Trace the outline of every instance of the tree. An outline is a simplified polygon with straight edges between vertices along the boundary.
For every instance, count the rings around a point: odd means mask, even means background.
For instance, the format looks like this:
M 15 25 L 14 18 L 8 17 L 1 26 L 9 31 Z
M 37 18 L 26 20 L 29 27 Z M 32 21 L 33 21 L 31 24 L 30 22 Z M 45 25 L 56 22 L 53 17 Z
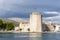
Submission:
M 5 30 L 6 28 L 7 23 L 3 23 L 2 29 Z
M 26 29 L 29 31 L 30 31 L 30 28 Z
M 7 23 L 6 26 L 6 30 L 14 30 L 14 26 L 13 23 Z
M 3 23 L 2 19 L 0 19 L 0 31 L 2 29 Z
M 14 30 L 14 24 L 12 23 L 5 23 L 7 22 L 3 23 L 2 19 L 0 19 L 0 30 Z
M 22 31 L 22 28 L 20 28 L 20 31 Z
M 2 19 L 0 19 L 0 25 L 4 24 L 3 23 Z

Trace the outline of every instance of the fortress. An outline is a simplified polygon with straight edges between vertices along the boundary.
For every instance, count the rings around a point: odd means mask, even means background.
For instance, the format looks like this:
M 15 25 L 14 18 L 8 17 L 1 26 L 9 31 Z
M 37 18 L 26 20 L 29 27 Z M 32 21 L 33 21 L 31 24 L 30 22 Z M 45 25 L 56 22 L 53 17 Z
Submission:
M 47 22 L 46 20 L 46 22 L 42 22 L 42 15 L 38 12 L 32 12 L 30 15 L 30 19 L 28 23 L 28 21 L 22 22 L 21 21 L 18 27 L 15 27 L 15 31 L 26 32 L 43 32 L 47 31 L 54 32 L 55 28 L 55 24 L 51 22 Z
M 37 12 L 33 12 L 30 16 L 30 26 L 31 32 L 42 32 L 42 18 L 41 14 Z
M 42 32 L 42 18 L 41 14 L 37 12 L 34 12 L 30 14 L 30 20 L 31 21 L 27 22 L 20 23 L 19 27 L 21 28 L 19 29 L 23 31 L 21 32 Z

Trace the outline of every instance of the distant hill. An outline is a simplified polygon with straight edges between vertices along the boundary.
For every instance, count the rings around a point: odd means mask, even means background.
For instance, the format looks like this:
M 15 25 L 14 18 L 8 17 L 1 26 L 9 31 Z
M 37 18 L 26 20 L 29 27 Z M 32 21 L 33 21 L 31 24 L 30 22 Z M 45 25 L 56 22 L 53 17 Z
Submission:
M 7 19 L 12 20 L 20 23 L 21 22 L 29 22 L 27 20 L 20 18 L 9 18 Z
M 1 19 L 3 19 L 1 20 L 5 23 L 9 22 L 8 23 L 10 22 L 14 24 L 15 26 L 19 25 L 19 23 L 15 21 L 11 20 L 7 19 L 9 18 L 0 18 Z
M 1 20 L 5 23 L 6 22 L 10 23 L 8 22 L 12 22 L 15 26 L 17 26 L 22 22 L 29 22 L 26 20 L 21 18 L 0 18 L 1 19 L 3 19 Z

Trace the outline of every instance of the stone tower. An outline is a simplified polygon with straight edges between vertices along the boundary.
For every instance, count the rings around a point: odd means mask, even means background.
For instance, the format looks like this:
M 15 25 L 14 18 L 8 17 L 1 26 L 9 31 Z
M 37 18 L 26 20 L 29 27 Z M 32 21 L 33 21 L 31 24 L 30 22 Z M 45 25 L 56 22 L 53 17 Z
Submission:
M 42 32 L 42 17 L 40 13 L 38 12 L 32 12 L 34 13 L 30 14 L 30 31 L 33 32 Z

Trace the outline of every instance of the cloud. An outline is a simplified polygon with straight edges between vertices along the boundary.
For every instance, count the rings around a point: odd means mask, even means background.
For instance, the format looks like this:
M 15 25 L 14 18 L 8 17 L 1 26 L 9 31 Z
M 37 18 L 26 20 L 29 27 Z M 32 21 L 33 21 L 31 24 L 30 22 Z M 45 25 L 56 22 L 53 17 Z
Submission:
M 43 13 L 48 14 L 60 14 L 60 12 L 52 11 L 46 11 Z
M 57 12 L 57 11 L 44 11 L 45 14 L 49 14 L 50 15 L 50 17 L 43 17 L 43 20 L 47 20 L 52 22 L 59 23 L 60 24 L 60 12 Z M 51 16 L 51 15 L 55 15 L 55 16 Z M 52 14 L 50 15 L 50 14 Z
M 29 15 L 31 12 L 36 12 L 34 11 L 38 12 L 42 12 L 40 13 L 44 15 L 43 17 L 43 20 L 47 20 L 52 21 L 52 20 L 57 23 L 60 22 L 59 19 L 60 21 L 60 12 L 57 11 L 60 11 L 60 1 L 54 0 L 55 1 L 51 0 L 0 0 L 0 17 L 4 18 L 13 17 L 17 17 L 21 18 L 19 17 L 23 18 L 27 18 L 28 21 Z M 47 12 L 46 10 L 47 8 Z
M 43 20 L 47 20 L 52 22 L 59 23 L 60 25 L 60 12 L 56 12 L 52 11 L 53 12 L 50 11 L 48 12 L 44 12 L 47 14 L 58 14 L 56 16 L 44 17 L 43 16 Z
M 47 17 L 45 19 L 60 19 L 60 12 L 56 12 L 56 11 L 44 11 L 45 14 L 49 14 L 50 15 L 50 17 Z M 51 16 L 51 15 L 55 15 L 55 16 Z M 50 14 L 52 14 L 50 15 Z M 55 14 L 56 14 L 56 15 Z
M 42 19 L 49 20 L 60 20 L 60 15 L 56 15 L 58 16 L 49 17 L 45 17 Z
M 5 0 L 0 0 L 0 4 L 2 4 L 4 1 Z

